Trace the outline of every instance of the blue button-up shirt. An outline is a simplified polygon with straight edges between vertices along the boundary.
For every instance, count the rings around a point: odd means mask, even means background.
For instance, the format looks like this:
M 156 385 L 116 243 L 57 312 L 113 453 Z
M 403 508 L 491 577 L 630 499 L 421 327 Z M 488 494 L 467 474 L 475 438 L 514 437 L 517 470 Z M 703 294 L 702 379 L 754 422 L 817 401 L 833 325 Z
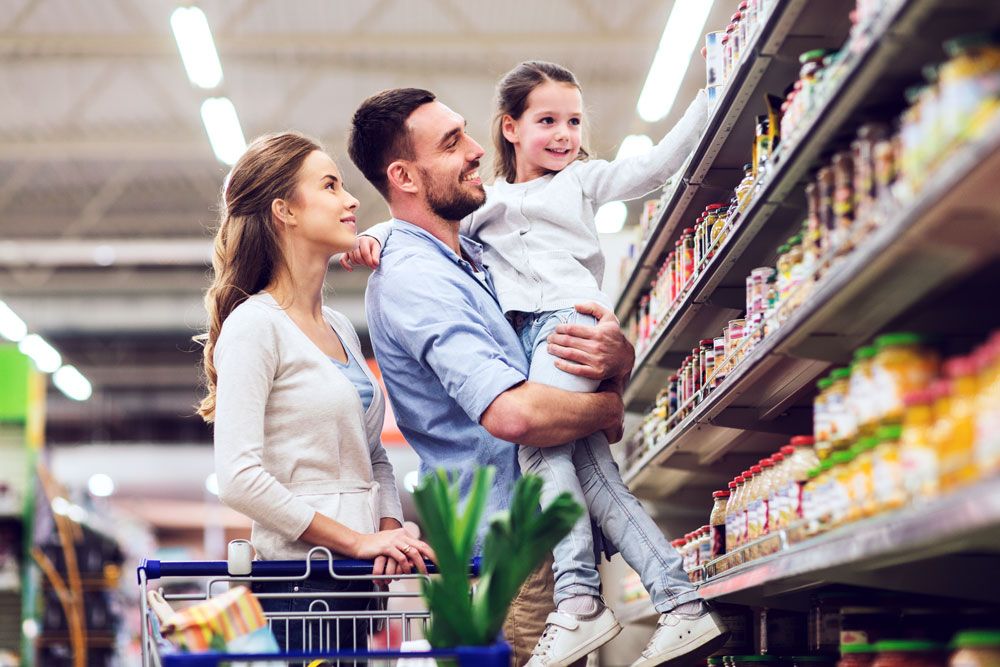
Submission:
M 518 338 L 502 311 L 487 271 L 481 266 L 482 246 L 464 237 L 459 237 L 465 260 L 425 230 L 404 221 L 394 220 L 392 232 L 382 251 L 380 265 L 370 278 L 366 294 L 366 309 L 373 346 L 401 432 L 421 458 L 421 474 L 442 467 L 459 475 L 462 497 L 467 493 L 475 467 L 493 465 L 497 472 L 485 516 L 508 507 L 512 485 L 520 474 L 515 444 L 496 438 L 480 425 L 480 417 L 498 395 L 527 379 L 529 364 Z

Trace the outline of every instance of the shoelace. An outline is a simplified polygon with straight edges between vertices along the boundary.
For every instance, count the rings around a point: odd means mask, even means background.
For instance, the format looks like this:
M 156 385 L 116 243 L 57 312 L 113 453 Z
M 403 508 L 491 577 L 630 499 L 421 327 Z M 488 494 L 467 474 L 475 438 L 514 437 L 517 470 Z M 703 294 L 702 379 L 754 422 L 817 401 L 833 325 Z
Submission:
M 547 625 L 542 635 L 532 652 L 533 655 L 537 655 L 543 657 L 547 654 L 557 632 L 556 626 L 552 625 Z

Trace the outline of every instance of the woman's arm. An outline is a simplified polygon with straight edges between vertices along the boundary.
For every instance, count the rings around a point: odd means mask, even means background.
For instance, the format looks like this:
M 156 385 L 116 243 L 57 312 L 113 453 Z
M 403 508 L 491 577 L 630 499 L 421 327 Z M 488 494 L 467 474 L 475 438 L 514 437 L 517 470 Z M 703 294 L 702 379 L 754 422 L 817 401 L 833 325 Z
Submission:
M 707 123 L 708 114 L 707 97 L 704 90 L 700 90 L 679 121 L 662 139 L 658 144 L 644 154 L 609 161 L 597 160 L 581 163 L 576 168 L 584 194 L 598 206 L 611 201 L 636 199 L 663 185 L 670 176 L 677 172 L 693 149 Z

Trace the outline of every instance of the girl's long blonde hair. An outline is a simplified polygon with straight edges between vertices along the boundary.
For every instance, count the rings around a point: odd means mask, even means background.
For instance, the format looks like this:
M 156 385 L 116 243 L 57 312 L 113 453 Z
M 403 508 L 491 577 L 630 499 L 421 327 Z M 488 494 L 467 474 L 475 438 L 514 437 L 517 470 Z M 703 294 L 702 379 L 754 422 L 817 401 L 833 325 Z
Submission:
M 494 162 L 494 176 L 514 183 L 516 176 L 516 155 L 514 145 L 506 139 L 503 133 L 503 118 L 508 115 L 516 121 L 521 117 L 526 109 L 529 95 L 536 87 L 550 81 L 570 85 L 582 90 L 573 73 L 560 65 L 544 61 L 527 61 L 521 63 L 504 75 L 497 85 L 495 100 L 496 109 L 492 124 L 492 132 L 495 151 Z M 581 146 L 577 160 L 589 160 L 588 152 Z
M 203 364 L 207 392 L 198 408 L 198 414 L 211 423 L 215 416 L 217 375 L 213 359 L 215 347 L 224 322 L 233 310 L 249 297 L 265 288 L 285 264 L 275 223 L 272 218 L 271 205 L 275 199 L 294 200 L 300 169 L 307 156 L 321 147 L 318 143 L 295 131 L 261 136 L 254 140 L 227 176 L 222 196 L 220 223 L 214 242 L 212 282 L 206 293 L 204 302 L 208 315 L 208 331 L 194 338 L 205 346 Z

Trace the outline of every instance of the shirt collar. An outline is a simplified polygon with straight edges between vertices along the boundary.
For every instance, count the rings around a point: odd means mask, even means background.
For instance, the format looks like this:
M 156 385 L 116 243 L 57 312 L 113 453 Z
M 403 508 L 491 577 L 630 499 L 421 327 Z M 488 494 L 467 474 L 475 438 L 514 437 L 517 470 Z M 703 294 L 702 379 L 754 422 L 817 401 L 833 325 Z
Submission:
M 392 221 L 394 231 L 400 232 L 429 241 L 434 246 L 444 255 L 460 266 L 471 268 L 476 271 L 483 272 L 483 246 L 469 238 L 459 235 L 459 242 L 464 254 L 472 260 L 471 264 L 461 257 L 455 254 L 452 249 L 426 230 L 414 224 L 394 217 Z

